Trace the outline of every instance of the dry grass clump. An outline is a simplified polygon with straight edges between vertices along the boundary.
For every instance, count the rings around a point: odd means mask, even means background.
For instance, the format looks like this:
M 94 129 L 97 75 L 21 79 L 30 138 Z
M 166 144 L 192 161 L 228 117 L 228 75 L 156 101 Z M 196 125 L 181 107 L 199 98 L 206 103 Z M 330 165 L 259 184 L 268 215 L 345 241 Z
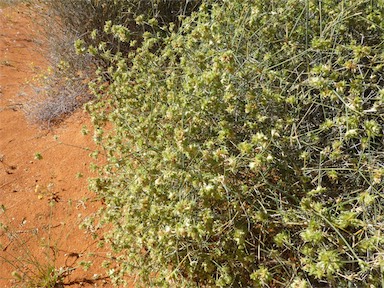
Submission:
M 12 5 L 23 3 L 30 3 L 30 1 L 28 0 L 1 0 L 0 3 L 0 8 L 2 8 Z
M 44 128 L 48 128 L 64 119 L 85 103 L 89 101 L 92 97 L 88 90 L 87 80 L 91 78 L 96 66 L 95 61 L 86 55 L 77 55 L 75 51 L 73 43 L 80 36 L 76 31 L 69 27 L 67 27 L 63 21 L 51 7 L 52 3 L 44 1 L 39 1 L 30 6 L 33 11 L 34 19 L 38 25 L 38 32 L 41 42 L 45 44 L 40 47 L 40 53 L 44 54 L 49 66 L 48 70 L 31 83 L 32 89 L 35 93 L 32 95 L 26 94 L 24 99 L 23 110 L 27 118 L 31 123 L 36 124 Z
M 51 75 L 41 81 L 46 81 L 45 85 L 37 84 L 34 88 L 35 93 L 32 97 L 28 97 L 23 105 L 23 110 L 28 120 L 32 123 L 38 124 L 44 128 L 49 128 L 53 125 L 58 123 L 66 117 L 72 114 L 77 109 L 81 107 L 85 103 L 92 99 L 92 97 L 88 90 L 88 85 L 83 82 L 83 77 L 79 76 L 72 79 L 57 79 L 61 76 L 56 71 L 55 75 Z

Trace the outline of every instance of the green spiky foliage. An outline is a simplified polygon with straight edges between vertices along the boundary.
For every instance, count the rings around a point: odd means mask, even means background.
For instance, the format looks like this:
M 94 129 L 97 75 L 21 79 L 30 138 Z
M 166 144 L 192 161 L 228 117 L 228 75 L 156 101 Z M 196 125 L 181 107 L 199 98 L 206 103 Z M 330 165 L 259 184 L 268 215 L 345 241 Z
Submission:
M 117 54 L 102 49 L 90 51 L 112 60 L 108 72 L 112 77 L 111 83 L 94 83 L 92 87 L 100 101 L 88 107 L 96 125 L 95 138 L 105 151 L 109 162 L 99 170 L 100 177 L 92 182 L 92 187 L 105 201 L 103 222 L 111 223 L 113 228 L 107 236 L 118 257 L 119 269 L 109 270 L 116 282 L 123 281 L 125 272 L 136 273 L 145 285 L 175 287 L 364 287 L 383 285 L 383 157 L 384 54 L 383 49 L 384 1 L 287 0 L 250 1 L 203 1 L 198 12 L 185 19 L 176 33 L 170 25 L 166 37 L 154 32 L 146 32 L 141 46 L 129 55 Z M 125 41 L 129 31 L 120 27 L 108 26 L 105 31 Z

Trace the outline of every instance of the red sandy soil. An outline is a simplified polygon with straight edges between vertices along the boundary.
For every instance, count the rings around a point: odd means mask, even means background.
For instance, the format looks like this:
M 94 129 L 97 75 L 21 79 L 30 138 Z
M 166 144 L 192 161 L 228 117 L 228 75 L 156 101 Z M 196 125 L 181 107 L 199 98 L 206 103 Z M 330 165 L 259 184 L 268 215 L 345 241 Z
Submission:
M 82 135 L 81 130 L 84 125 L 91 127 L 88 116 L 81 111 L 77 112 L 58 126 L 47 132 L 28 124 L 21 110 L 23 98 L 20 93 L 32 93 L 25 83 L 46 67 L 46 63 L 39 51 L 39 42 L 34 39 L 32 21 L 25 6 L 18 5 L 0 8 L 0 206 L 5 205 L 6 213 L 0 213 L 0 222 L 7 226 L 8 231 L 0 228 L 0 287 L 23 287 L 28 278 L 32 278 L 38 267 L 48 262 L 53 263 L 57 269 L 61 268 L 68 272 L 64 280 L 65 287 L 111 287 L 110 281 L 99 264 L 106 258 L 106 252 L 99 248 L 96 240 L 91 237 L 91 233 L 79 229 L 79 224 L 88 216 L 95 212 L 101 205 L 92 192 L 88 191 L 89 166 L 92 161 L 86 148 L 94 149 L 92 137 Z M 29 267 L 31 271 L 24 280 L 17 282 L 11 274 L 14 270 L 20 273 Z M 80 261 L 93 261 L 94 263 L 88 271 L 83 271 Z M 36 257 L 39 264 L 30 264 L 30 260 Z M 41 160 L 36 159 L 35 153 L 43 155 Z M 54 139 L 55 134 L 59 141 Z

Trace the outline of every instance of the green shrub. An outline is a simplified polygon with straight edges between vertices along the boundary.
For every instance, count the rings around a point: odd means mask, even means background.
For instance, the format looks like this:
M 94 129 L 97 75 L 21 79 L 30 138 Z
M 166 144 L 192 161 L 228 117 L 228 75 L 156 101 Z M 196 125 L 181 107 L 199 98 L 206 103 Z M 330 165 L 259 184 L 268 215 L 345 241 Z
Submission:
M 105 150 L 109 162 L 100 171 L 100 177 L 92 182 L 92 187 L 105 201 L 103 222 L 112 223 L 113 228 L 107 237 L 118 255 L 119 269 L 109 271 L 116 282 L 122 281 L 126 272 L 137 273 L 144 286 L 216 287 L 377 287 L 383 284 L 383 199 L 381 194 L 384 174 L 382 146 L 384 121 L 382 115 L 384 104 L 383 1 L 340 1 L 334 0 L 312 1 L 281 0 L 257 1 L 207 1 L 200 6 L 200 11 L 185 19 L 177 33 L 170 27 L 168 37 L 160 37 L 155 33 L 145 33 L 142 46 L 129 56 L 98 51 L 113 63 L 107 72 L 113 77 L 108 87 L 95 82 L 92 87 L 100 102 L 88 106 L 96 125 L 95 138 Z M 118 27 L 106 27 L 105 31 L 119 38 Z M 113 123 L 113 129 L 103 129 L 105 122 Z M 153 51 L 155 45 L 163 49 Z
M 154 29 L 147 22 L 151 19 L 155 19 L 160 26 L 167 25 L 172 22 L 178 23 L 180 16 L 189 15 L 193 10 L 197 10 L 200 0 L 184 0 L 180 1 L 166 0 L 136 0 L 132 1 L 118 0 L 54 0 L 50 1 L 40 0 L 43 4 L 42 14 L 46 16 L 44 18 L 48 23 L 53 21 L 54 25 L 48 25 L 49 29 L 45 33 L 51 38 L 62 37 L 66 34 L 73 35 L 76 39 L 80 39 L 88 45 L 95 45 L 94 36 L 97 32 L 98 41 L 103 41 L 108 49 L 115 53 L 119 51 L 126 53 L 130 51 L 134 45 L 117 41 L 113 36 L 101 33 L 106 22 L 110 22 L 115 25 L 128 28 L 132 31 L 131 40 L 140 40 L 143 32 L 149 29 Z M 68 56 L 64 53 L 59 53 L 62 59 L 67 60 Z M 52 26 L 60 27 L 61 31 L 52 31 Z M 135 20 L 138 16 L 141 20 L 137 25 Z M 65 41 L 71 45 L 74 41 Z M 56 46 L 61 52 L 60 44 Z
M 39 33 L 43 41 L 42 53 L 46 56 L 51 67 L 51 71 L 32 85 L 38 95 L 28 95 L 24 100 L 24 111 L 29 121 L 47 128 L 60 121 L 87 102 L 92 98 L 87 86 L 87 82 L 94 77 L 94 73 L 97 65 L 105 67 L 109 65 L 109 57 L 95 57 L 91 58 L 89 54 L 76 53 L 74 42 L 81 43 L 91 46 L 101 41 L 105 44 L 102 48 L 114 54 L 118 52 L 125 53 L 135 49 L 141 41 L 143 33 L 148 29 L 155 30 L 148 23 L 158 22 L 156 30 L 161 31 L 160 26 L 173 22 L 178 23 L 181 16 L 189 14 L 198 7 L 200 0 L 176 1 L 171 0 L 151 1 L 137 0 L 133 1 L 115 0 L 49 0 L 34 1 L 32 8 L 36 15 L 35 19 L 40 25 Z M 128 28 L 133 32 L 129 35 L 130 41 L 126 43 L 120 42 L 113 35 L 102 33 L 106 21 L 121 28 Z M 106 73 L 103 78 L 108 79 L 110 74 Z

